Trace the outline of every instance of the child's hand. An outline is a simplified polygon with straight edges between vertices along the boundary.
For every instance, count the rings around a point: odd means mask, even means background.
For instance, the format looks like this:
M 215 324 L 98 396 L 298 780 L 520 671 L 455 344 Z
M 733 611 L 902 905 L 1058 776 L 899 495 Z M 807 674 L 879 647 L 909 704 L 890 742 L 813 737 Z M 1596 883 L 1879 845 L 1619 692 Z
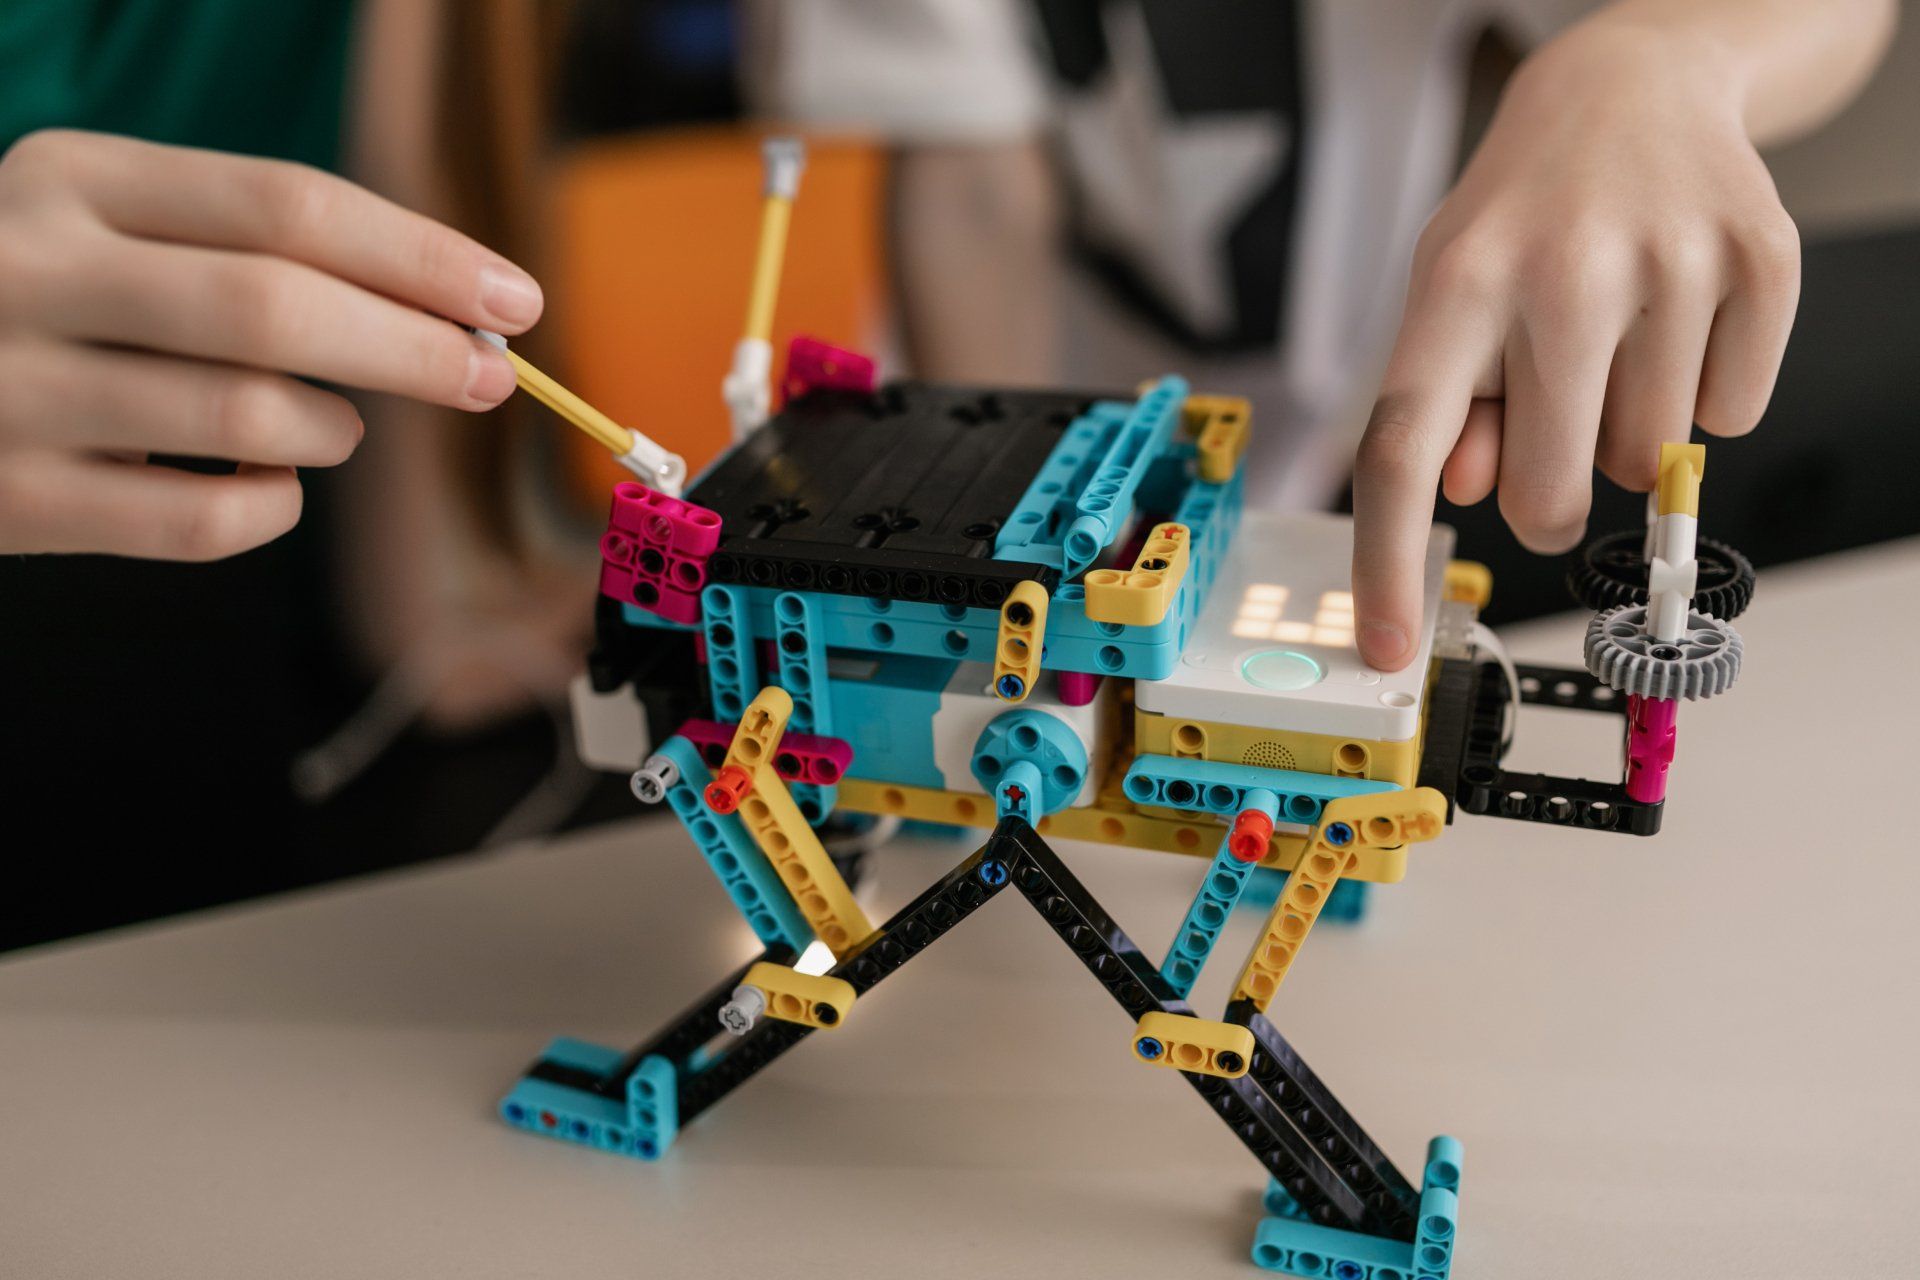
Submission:
M 1769 398 L 1793 318 L 1799 283 L 1799 238 L 1748 135 L 1741 81 L 1716 59 L 1717 48 L 1640 29 L 1588 24 L 1544 49 L 1517 72 L 1485 141 L 1420 239 L 1401 331 L 1356 463 L 1354 587 L 1360 652 L 1374 667 L 1394 671 L 1409 662 L 1422 617 L 1422 576 L 1437 484 L 1457 504 L 1478 502 L 1497 486 L 1501 513 L 1522 543 L 1537 553 L 1565 552 L 1583 537 L 1594 466 L 1627 489 L 1651 488 L 1661 442 L 1686 440 L 1692 423 L 1715 435 L 1736 436 L 1754 428 Z
M 302 500 L 293 467 L 337 465 L 358 445 L 362 423 L 347 400 L 300 380 L 312 379 L 398 394 L 463 409 L 487 409 L 511 394 L 515 375 L 505 357 L 461 331 L 452 321 L 518 334 L 539 318 L 542 294 L 527 274 L 464 236 L 334 177 L 293 164 L 154 145 L 110 136 L 54 131 L 28 136 L 0 158 L 0 551 L 92 551 L 193 561 L 227 556 L 271 540 L 296 523 Z M 150 452 L 240 462 L 234 475 L 211 476 L 142 465 Z

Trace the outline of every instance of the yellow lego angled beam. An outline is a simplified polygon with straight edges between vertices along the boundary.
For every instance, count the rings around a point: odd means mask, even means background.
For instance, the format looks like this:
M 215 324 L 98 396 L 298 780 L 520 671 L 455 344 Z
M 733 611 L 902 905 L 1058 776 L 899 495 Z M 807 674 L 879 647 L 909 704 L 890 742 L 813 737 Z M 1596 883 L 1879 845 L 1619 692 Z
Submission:
M 1085 615 L 1093 621 L 1125 625 L 1154 625 L 1164 619 L 1187 572 L 1190 560 L 1190 532 L 1184 524 L 1170 523 L 1155 526 L 1130 571 L 1099 569 L 1085 574 Z
M 857 995 L 850 983 L 832 976 L 803 974 L 788 966 L 762 961 L 751 966 L 742 980 L 742 985 L 758 988 L 766 998 L 766 1016 L 818 1029 L 831 1029 L 844 1023 Z
M 1307 850 L 1291 873 L 1237 980 L 1232 1000 L 1252 1000 L 1259 1011 L 1266 1011 L 1337 881 L 1357 865 L 1360 849 L 1420 842 L 1435 838 L 1443 828 L 1446 810 L 1444 797 L 1434 788 L 1423 788 L 1336 799 L 1326 803 L 1320 823 L 1313 830 Z
M 1225 483 L 1233 477 L 1250 438 L 1251 412 L 1249 401 L 1243 398 L 1212 395 L 1189 395 L 1183 406 L 1183 426 L 1197 441 L 1197 468 L 1200 480 L 1210 483 Z
M 791 697 L 777 686 L 768 686 L 746 707 L 720 774 L 731 768 L 745 769 L 752 784 L 737 810 L 754 841 L 776 869 L 809 924 L 837 958 L 842 958 L 874 929 L 773 767 L 774 752 L 793 709 Z
M 1029 580 L 1017 584 L 1002 604 L 994 660 L 994 691 L 1003 701 L 1023 702 L 1039 680 L 1050 597 L 1039 583 Z
M 1665 443 L 1661 446 L 1658 488 L 1658 512 L 1661 516 L 1683 514 L 1697 518 L 1699 489 L 1704 476 L 1705 445 Z
M 1150 1065 L 1227 1078 L 1245 1076 L 1256 1044 L 1252 1031 L 1245 1026 L 1156 1011 L 1143 1015 L 1137 1024 L 1132 1044 L 1136 1059 Z

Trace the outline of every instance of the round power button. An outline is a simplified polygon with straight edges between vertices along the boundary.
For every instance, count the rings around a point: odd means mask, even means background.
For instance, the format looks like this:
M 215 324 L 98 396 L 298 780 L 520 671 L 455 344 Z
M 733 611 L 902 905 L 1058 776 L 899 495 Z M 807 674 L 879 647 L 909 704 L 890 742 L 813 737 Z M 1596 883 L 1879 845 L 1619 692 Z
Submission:
M 1276 691 L 1293 691 L 1310 687 L 1323 679 L 1325 673 L 1320 663 L 1308 655 L 1285 649 L 1269 649 L 1252 654 L 1242 662 L 1241 671 L 1244 679 L 1253 686 Z

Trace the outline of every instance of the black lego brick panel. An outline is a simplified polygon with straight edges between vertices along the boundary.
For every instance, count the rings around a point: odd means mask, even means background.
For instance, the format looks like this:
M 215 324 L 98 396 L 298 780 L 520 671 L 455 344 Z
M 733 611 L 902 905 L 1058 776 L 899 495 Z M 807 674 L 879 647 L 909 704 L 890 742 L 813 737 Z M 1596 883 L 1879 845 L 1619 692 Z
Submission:
M 720 514 L 724 531 L 708 566 L 711 581 L 996 608 L 1016 583 L 1032 578 L 1050 590 L 1059 582 L 1058 570 L 1038 564 L 994 561 L 993 540 L 1070 424 L 1097 398 L 1079 393 L 979 389 L 901 382 L 870 394 L 817 390 L 791 403 L 696 483 L 685 497 Z

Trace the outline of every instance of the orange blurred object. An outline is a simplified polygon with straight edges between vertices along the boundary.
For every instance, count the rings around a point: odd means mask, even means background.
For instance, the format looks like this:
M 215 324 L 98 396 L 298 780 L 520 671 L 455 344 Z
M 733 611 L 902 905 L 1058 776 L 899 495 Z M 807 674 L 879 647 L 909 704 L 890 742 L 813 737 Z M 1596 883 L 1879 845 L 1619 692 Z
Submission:
M 731 440 L 720 386 L 743 328 L 761 212 L 762 168 L 759 133 L 716 128 L 585 144 L 563 161 L 557 183 L 555 278 L 563 380 L 588 403 L 685 457 L 695 475 Z M 880 328 L 883 287 L 882 203 L 884 158 L 879 148 L 857 140 L 809 140 L 807 164 L 794 210 L 773 334 L 776 388 L 783 382 L 786 346 L 795 334 L 808 334 L 845 347 L 868 351 Z M 601 509 L 613 484 L 631 477 L 590 440 L 570 430 L 563 437 L 566 478 L 571 492 L 590 509 Z

